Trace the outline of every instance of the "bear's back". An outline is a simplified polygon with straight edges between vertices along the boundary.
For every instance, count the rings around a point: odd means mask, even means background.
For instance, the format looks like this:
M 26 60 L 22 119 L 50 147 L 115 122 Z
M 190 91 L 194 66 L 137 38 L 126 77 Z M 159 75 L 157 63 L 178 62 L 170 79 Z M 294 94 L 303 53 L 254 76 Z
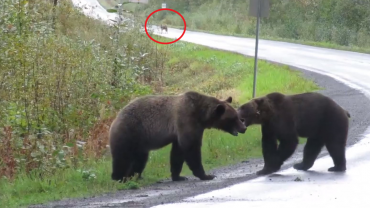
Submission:
M 342 108 L 330 98 L 319 93 L 309 92 L 310 93 L 305 93 L 287 96 L 287 99 L 291 100 L 293 111 L 294 118 L 296 125 L 297 131 L 301 137 L 307 137 L 311 136 L 315 134 L 322 128 L 340 128 L 343 119 L 347 119 L 347 118 Z
M 117 128 L 119 128 L 123 130 L 122 134 L 124 134 L 131 139 L 140 140 L 139 143 L 145 143 L 144 147 L 147 149 L 156 149 L 168 144 L 176 137 L 175 120 L 176 103 L 178 102 L 178 96 L 160 96 L 152 95 L 150 96 L 140 97 L 131 102 L 121 110 L 117 118 L 118 124 Z

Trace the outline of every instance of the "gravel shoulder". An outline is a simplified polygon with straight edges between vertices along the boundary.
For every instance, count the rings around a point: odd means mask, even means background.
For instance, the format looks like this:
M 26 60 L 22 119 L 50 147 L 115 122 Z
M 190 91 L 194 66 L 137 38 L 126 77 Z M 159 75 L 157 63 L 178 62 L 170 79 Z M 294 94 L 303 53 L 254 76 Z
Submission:
M 185 198 L 222 188 L 256 178 L 255 172 L 263 167 L 263 158 L 258 158 L 242 162 L 235 165 L 217 168 L 212 170 L 206 170 L 206 172 L 217 175 L 217 178 L 212 181 L 201 181 L 191 176 L 188 181 L 182 182 L 173 182 L 168 179 L 160 183 L 155 184 L 136 190 L 125 190 L 121 191 L 88 198 L 67 199 L 43 205 L 31 206 L 35 208 L 48 207 L 136 207 L 149 207 L 161 204 L 177 202 Z M 308 79 L 312 80 L 324 89 L 319 92 L 332 98 L 351 114 L 350 125 L 347 147 L 353 145 L 362 138 L 362 134 L 366 131 L 370 123 L 370 101 L 364 94 L 341 83 L 330 77 L 296 68 L 292 67 L 290 68 L 303 72 L 303 76 Z M 296 162 L 301 160 L 303 147 L 304 146 L 300 145 L 293 156 L 285 163 L 281 170 L 289 168 Z M 324 156 L 328 154 L 324 147 L 319 157 Z

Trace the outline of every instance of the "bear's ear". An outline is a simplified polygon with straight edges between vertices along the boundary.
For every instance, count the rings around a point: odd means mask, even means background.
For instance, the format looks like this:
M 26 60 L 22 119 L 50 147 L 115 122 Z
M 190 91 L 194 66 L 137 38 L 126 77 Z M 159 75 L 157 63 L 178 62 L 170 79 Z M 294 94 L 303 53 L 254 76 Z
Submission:
M 271 111 L 272 110 L 271 107 L 272 107 L 270 101 L 269 102 L 268 98 L 260 98 L 255 100 L 256 108 L 256 114 L 261 115 L 259 114 L 266 113 L 267 113 Z
M 221 116 L 225 111 L 225 106 L 221 104 L 219 104 L 216 106 L 215 113 L 216 115 Z
M 232 97 L 230 97 L 232 96 L 228 97 L 225 101 L 229 103 L 232 103 Z
M 258 98 L 260 99 L 255 99 L 255 102 L 259 108 L 260 107 L 264 104 L 264 99 L 262 98 Z
M 255 99 L 255 103 L 257 104 L 256 113 L 258 115 L 260 115 L 261 114 L 261 110 L 265 108 L 263 108 L 264 100 L 263 98 L 258 98 L 260 99 Z

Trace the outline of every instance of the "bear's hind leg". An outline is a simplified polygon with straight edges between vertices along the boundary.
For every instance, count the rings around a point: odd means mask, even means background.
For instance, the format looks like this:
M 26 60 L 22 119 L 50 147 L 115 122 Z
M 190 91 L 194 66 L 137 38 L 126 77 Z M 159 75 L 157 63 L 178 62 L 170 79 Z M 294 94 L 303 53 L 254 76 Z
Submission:
M 301 170 L 306 171 L 312 167 L 317 157 L 321 151 L 322 147 L 324 146 L 324 142 L 322 138 L 318 137 L 309 137 L 311 138 L 307 138 L 307 142 L 304 148 L 303 159 L 304 160 L 300 163 L 295 164 L 293 167 L 297 170 Z
M 175 141 L 174 143 L 173 141 L 170 158 L 171 170 L 171 175 L 172 181 L 182 181 L 187 180 L 187 178 L 179 175 L 181 173 L 184 161 L 185 161 L 183 153 L 177 141 Z
M 143 179 L 141 175 L 142 175 L 143 170 L 144 170 L 148 160 L 149 154 L 149 152 L 139 152 L 141 153 L 136 153 L 134 157 L 134 164 L 133 166 L 131 175 L 134 176 L 135 173 L 138 173 L 138 179 Z
M 332 158 L 334 163 L 334 167 L 329 168 L 328 171 L 333 172 L 342 172 L 346 170 L 346 166 L 345 149 L 345 143 L 341 142 L 339 141 L 341 140 L 334 141 L 332 140 L 325 143 L 327 149 L 329 153 Z

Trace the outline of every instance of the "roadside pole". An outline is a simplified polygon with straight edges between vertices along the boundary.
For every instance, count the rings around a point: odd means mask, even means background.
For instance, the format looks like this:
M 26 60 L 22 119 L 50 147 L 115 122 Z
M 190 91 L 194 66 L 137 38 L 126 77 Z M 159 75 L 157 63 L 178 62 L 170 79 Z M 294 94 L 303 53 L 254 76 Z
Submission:
M 270 1 L 268 0 L 250 0 L 249 13 L 250 16 L 253 16 L 257 18 L 256 25 L 256 33 L 255 52 L 254 69 L 253 88 L 252 98 L 255 98 L 256 94 L 257 73 L 258 63 L 258 48 L 259 38 L 260 18 L 263 17 L 267 17 L 269 14 L 270 5 Z
M 157 48 L 158 44 L 156 44 L 156 70 L 158 66 L 157 65 L 157 51 L 158 49 Z M 167 4 L 166 6 L 166 3 L 163 3 L 161 4 L 162 8 L 166 8 Z M 161 33 L 162 33 L 162 31 L 161 27 L 159 28 Z

